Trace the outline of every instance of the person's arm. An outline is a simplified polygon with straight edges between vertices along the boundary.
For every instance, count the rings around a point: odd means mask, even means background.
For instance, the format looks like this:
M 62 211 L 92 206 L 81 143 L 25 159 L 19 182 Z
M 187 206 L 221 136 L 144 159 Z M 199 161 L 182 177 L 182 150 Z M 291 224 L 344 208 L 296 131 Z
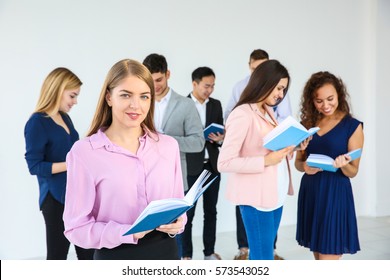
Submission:
M 335 160 L 335 167 L 340 168 L 344 175 L 350 178 L 352 178 L 356 176 L 359 170 L 360 158 L 355 159 L 354 161 L 350 161 L 351 159 L 349 155 L 339 155 Z M 362 124 L 360 124 L 350 138 L 348 142 L 348 151 L 351 151 L 360 148 L 362 148 L 364 143 L 364 137 Z
M 242 81 L 239 81 L 233 88 L 232 93 L 228 102 L 225 109 L 224 116 L 224 120 L 226 124 L 227 119 L 234 107 L 237 103 L 238 102 L 241 95 L 242 91 L 245 87 L 245 86 Z
M 141 233 L 122 236 L 130 227 L 130 224 L 125 224 L 112 220 L 106 222 L 96 221 L 92 212 L 96 210 L 95 199 L 98 194 L 96 191 L 96 178 L 93 177 L 86 158 L 80 156 L 88 147 L 80 145 L 76 142 L 72 149 L 68 154 L 66 160 L 68 169 L 67 174 L 67 187 L 65 201 L 65 205 L 63 217 L 65 228 L 64 234 L 70 242 L 83 248 L 113 248 L 125 243 L 130 243 L 137 244 L 138 238 L 143 237 L 146 233 Z
M 56 162 L 58 163 L 53 163 L 52 166 L 52 174 L 54 174 L 64 172 L 66 171 L 66 162 Z
M 305 172 L 305 170 L 304 168 L 306 164 L 305 161 L 306 163 L 307 156 L 306 151 L 297 151 L 296 153 L 295 162 L 295 166 L 297 170 L 301 172 Z
M 240 152 L 245 144 L 246 138 L 250 127 L 250 123 L 248 114 L 237 108 L 232 114 L 226 126 L 226 135 L 218 157 L 218 170 L 221 172 L 244 173 L 262 173 L 267 166 L 275 165 L 279 163 L 294 150 L 294 146 L 291 146 L 278 151 L 270 152 L 268 154 L 264 155 L 241 156 Z M 261 140 L 256 138 L 253 141 Z
M 222 111 L 222 106 L 220 101 L 219 100 L 215 100 L 215 104 L 216 104 L 213 109 L 214 113 L 213 111 L 214 120 L 213 118 L 212 122 L 222 125 L 224 125 L 224 121 Z M 211 140 L 210 142 L 215 145 L 220 146 L 221 146 L 222 143 L 225 135 L 223 131 L 223 133 L 212 133 L 208 136 Z
M 245 138 L 250 127 L 250 122 L 248 119 L 248 115 L 239 108 L 236 108 L 230 115 L 225 127 L 226 128 L 224 142 L 220 150 L 218 158 L 218 172 L 247 173 L 259 173 L 264 171 L 264 156 L 248 157 L 241 157 L 240 152 L 245 141 Z
M 304 172 L 309 175 L 313 175 L 321 171 L 321 169 L 313 167 L 310 167 L 306 164 L 307 156 L 308 158 L 307 153 L 305 150 L 310 140 L 308 139 L 307 138 L 304 142 L 304 144 L 301 143 L 301 149 L 300 149 L 296 151 L 295 164 L 296 169 L 301 172 Z
M 184 102 L 180 105 L 184 108 L 182 112 L 184 119 L 184 123 L 182 124 L 184 127 L 184 136 L 170 135 L 176 139 L 179 144 L 180 151 L 186 153 L 194 153 L 202 151 L 204 147 L 205 143 L 203 132 L 203 128 L 199 114 L 197 110 L 193 101 L 187 98 L 186 98 L 180 102 Z
M 236 104 L 237 104 L 238 100 L 237 101 L 236 95 L 234 90 L 233 88 L 233 92 L 226 106 L 224 114 L 224 119 L 226 123 L 228 117 Z
M 34 116 L 26 123 L 24 132 L 26 149 L 25 158 L 31 175 L 36 175 L 44 177 L 48 177 L 52 176 L 54 170 L 52 168 L 53 163 L 45 161 L 46 145 L 48 142 L 48 133 L 41 122 L 40 117 Z M 61 168 L 58 169 L 61 170 Z

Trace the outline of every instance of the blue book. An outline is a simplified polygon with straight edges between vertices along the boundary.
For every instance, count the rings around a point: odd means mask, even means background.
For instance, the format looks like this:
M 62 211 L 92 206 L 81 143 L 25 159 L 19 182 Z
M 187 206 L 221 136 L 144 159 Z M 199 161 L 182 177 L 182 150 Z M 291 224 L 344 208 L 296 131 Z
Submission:
M 190 189 L 184 198 L 171 198 L 152 201 L 148 205 L 142 212 L 130 228 L 123 236 L 149 230 L 152 230 L 164 224 L 170 224 L 195 205 L 195 203 L 204 192 L 212 183 L 217 177 L 217 176 L 204 185 L 211 174 L 208 170 L 204 170 Z
M 210 133 L 218 134 L 216 133 L 224 134 L 224 126 L 216 123 L 212 123 L 204 129 L 204 138 L 207 140 L 212 140 L 209 138 L 208 137 Z
M 308 166 L 322 169 L 323 171 L 336 172 L 339 168 L 334 167 L 334 159 L 328 156 L 320 154 L 310 154 L 306 161 L 306 162 Z M 361 157 L 362 149 L 359 148 L 349 152 L 348 155 L 350 155 L 352 161 L 360 157 Z
M 292 117 L 290 115 L 264 137 L 263 142 L 263 146 L 269 150 L 276 151 L 285 148 L 289 146 L 298 146 L 302 141 L 311 136 L 315 134 L 320 128 L 316 127 L 311 128 L 308 130 L 301 124 Z

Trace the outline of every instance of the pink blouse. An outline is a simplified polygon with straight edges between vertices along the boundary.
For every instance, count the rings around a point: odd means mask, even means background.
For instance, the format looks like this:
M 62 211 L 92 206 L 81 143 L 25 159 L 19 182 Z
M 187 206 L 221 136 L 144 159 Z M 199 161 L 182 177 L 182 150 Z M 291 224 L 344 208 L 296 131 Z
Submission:
M 147 134 L 139 138 L 140 145 L 136 155 L 112 143 L 107 137 L 103 131 L 99 130 L 96 134 L 76 142 L 67 156 L 67 187 L 65 201 L 65 209 L 63 217 L 65 225 L 65 236 L 74 244 L 84 248 L 113 248 L 125 243 L 137 244 L 137 239 L 132 235 L 122 236 L 129 228 L 150 201 L 167 198 L 182 198 L 184 194 L 178 142 L 170 136 L 159 134 Z

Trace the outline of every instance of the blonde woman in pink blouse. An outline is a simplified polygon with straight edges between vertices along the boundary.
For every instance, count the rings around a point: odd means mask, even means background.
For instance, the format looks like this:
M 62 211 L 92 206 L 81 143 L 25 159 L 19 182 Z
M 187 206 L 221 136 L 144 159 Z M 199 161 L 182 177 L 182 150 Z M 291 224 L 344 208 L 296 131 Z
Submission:
M 176 197 L 181 199 L 184 193 L 178 142 L 171 137 L 157 133 L 153 123 L 154 100 L 155 96 L 152 76 L 145 66 L 134 60 L 125 59 L 118 62 L 112 67 L 107 76 L 102 89 L 95 114 L 87 137 L 75 143 L 67 157 L 67 187 L 64 216 L 66 237 L 73 243 L 84 248 L 95 248 L 94 259 L 178 259 L 177 243 L 173 236 L 183 231 L 186 220 L 185 214 L 172 224 L 161 226 L 152 231 L 143 232 L 123 236 L 144 208 L 153 200 Z
M 274 128 L 277 124 L 272 107 L 278 105 L 286 95 L 289 86 L 290 78 L 287 69 L 276 60 L 268 60 L 259 65 L 253 73 L 237 104 L 227 119 L 225 137 L 218 160 L 218 168 L 220 172 L 228 173 L 227 182 L 227 199 L 235 205 L 239 205 L 249 243 L 249 259 L 274 260 L 274 242 L 281 218 L 283 205 L 288 194 L 293 194 L 288 158 L 291 158 L 294 146 L 289 147 L 273 152 L 263 147 L 263 137 Z M 305 148 L 308 143 L 304 142 L 300 148 Z

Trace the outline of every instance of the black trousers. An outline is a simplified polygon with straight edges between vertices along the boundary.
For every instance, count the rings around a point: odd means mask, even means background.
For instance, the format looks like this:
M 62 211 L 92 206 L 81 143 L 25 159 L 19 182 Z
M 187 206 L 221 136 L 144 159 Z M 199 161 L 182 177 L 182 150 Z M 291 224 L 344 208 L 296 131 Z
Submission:
M 216 238 L 217 210 L 217 204 L 219 191 L 220 181 L 220 175 L 218 177 L 209 187 L 203 194 L 203 208 L 204 212 L 203 231 L 203 240 L 204 248 L 203 252 L 206 257 L 214 253 Z M 181 234 L 182 240 L 182 257 L 192 257 L 193 253 L 192 236 L 192 223 L 195 213 L 196 203 L 195 206 L 188 211 L 187 212 L 187 221 L 184 232 Z M 187 176 L 188 185 L 191 187 L 199 176 L 199 174 L 195 176 Z M 204 164 L 204 168 L 212 172 L 213 171 L 209 162 Z M 211 180 L 215 175 L 219 175 L 219 174 L 214 173 L 210 176 Z
M 248 242 L 245 229 L 242 218 L 239 206 L 237 206 L 235 207 L 236 217 L 236 234 L 238 246 L 239 250 L 241 248 L 248 248 Z
M 177 245 L 175 238 L 170 238 L 168 234 L 156 231 L 152 231 L 146 235 L 141 239 L 138 240 L 138 244 L 123 244 L 117 247 L 110 249 L 104 248 L 95 250 L 94 259 L 97 260 L 179 260 Z
M 64 205 L 58 201 L 54 199 L 52 195 L 49 192 L 42 205 L 41 210 L 45 221 L 46 229 L 47 260 L 66 260 L 70 246 L 70 242 L 68 240 L 64 235 L 64 224 L 63 219 Z M 94 251 L 93 249 L 85 249 L 75 246 L 76 253 L 79 260 L 92 260 Z

